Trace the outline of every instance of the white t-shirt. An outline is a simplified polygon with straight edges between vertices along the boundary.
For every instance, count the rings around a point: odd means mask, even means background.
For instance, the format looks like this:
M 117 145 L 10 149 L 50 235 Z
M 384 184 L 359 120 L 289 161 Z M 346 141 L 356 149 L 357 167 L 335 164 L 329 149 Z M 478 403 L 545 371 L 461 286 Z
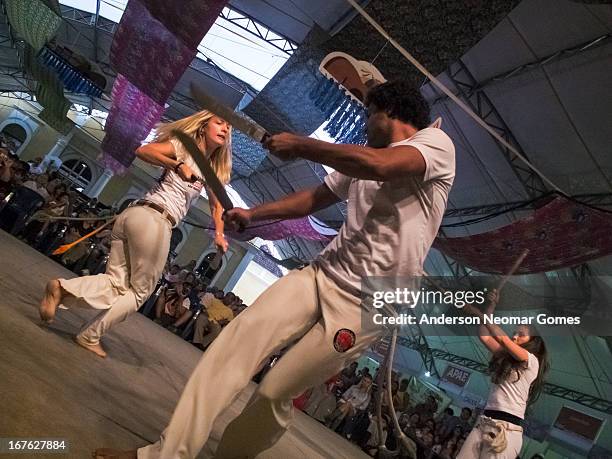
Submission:
M 455 175 L 455 148 L 449 136 L 440 129 L 429 127 L 416 132 L 411 138 L 388 145 L 392 147 L 407 145 L 417 148 L 421 152 L 426 164 L 424 177 L 408 176 L 387 181 L 360 180 L 335 172 L 326 176 L 325 183 L 339 198 L 348 200 L 348 213 L 347 218 L 338 235 L 320 254 L 315 263 L 339 284 L 353 290 L 361 290 L 362 277 L 371 276 L 392 277 L 421 275 L 424 261 L 438 231 L 446 206 L 448 197 Z
M 485 409 L 490 410 L 503 411 L 511 414 L 523 419 L 526 410 L 529 391 L 532 382 L 536 379 L 539 369 L 539 361 L 535 355 L 529 353 L 527 362 L 525 367 L 519 370 L 520 378 L 518 378 L 516 372 L 512 373 L 509 379 L 505 381 L 500 385 L 492 384 L 492 389 L 488 398 Z
M 180 177 L 175 171 L 166 169 L 163 176 L 151 190 L 145 195 L 143 199 L 160 205 L 166 209 L 172 216 L 177 224 L 184 218 L 190 207 L 197 199 L 200 195 L 203 186 L 200 181 L 192 183 L 184 181 Z M 178 161 L 183 161 L 197 176 L 202 177 L 201 171 L 189 153 L 186 152 L 181 142 L 174 138 L 170 139 L 170 141 L 174 147 L 176 157 Z
M 357 410 L 365 410 L 370 402 L 370 391 L 361 389 L 358 385 L 354 385 L 344 392 L 341 398 L 343 400 L 350 403 Z

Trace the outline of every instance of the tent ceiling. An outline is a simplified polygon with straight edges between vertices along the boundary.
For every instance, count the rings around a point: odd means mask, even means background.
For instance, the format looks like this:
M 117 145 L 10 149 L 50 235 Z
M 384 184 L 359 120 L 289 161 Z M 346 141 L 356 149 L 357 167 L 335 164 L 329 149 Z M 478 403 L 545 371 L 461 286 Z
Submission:
M 352 7 L 344 0 L 231 0 L 230 5 L 254 18 L 271 29 L 300 44 L 315 23 L 327 31 L 331 31 L 336 24 L 352 12 Z
M 609 89 L 612 72 L 612 7 L 561 0 L 524 0 L 489 33 L 463 56 L 462 60 L 479 83 L 513 69 L 606 35 L 597 45 L 581 52 L 564 54 L 542 65 L 535 65 L 510 77 L 490 82 L 483 89 L 532 162 L 561 188 L 571 194 L 612 191 L 612 156 L 610 152 L 610 120 L 612 116 L 612 93 Z M 457 151 L 457 176 L 448 207 L 464 207 L 526 199 L 526 193 L 495 142 L 449 100 L 440 100 L 432 106 L 433 115 L 444 117 L 443 127 L 454 140 Z M 344 0 L 232 0 L 231 5 L 298 43 L 302 41 L 314 21 L 328 31 L 350 11 Z M 612 398 L 611 374 L 591 356 L 610 355 L 601 338 L 591 337 L 579 346 L 569 340 L 551 340 L 553 365 L 550 381 L 608 399 Z M 174 119 L 192 113 L 193 105 L 187 96 L 189 81 L 197 81 L 230 105 L 237 106 L 247 85 L 201 61 L 194 63 L 180 81 L 166 113 Z M 6 23 L 0 24 L 0 89 L 4 91 L 22 91 L 23 77 L 17 73 L 12 75 L 20 66 L 15 50 L 6 39 L 8 33 Z M 63 28 L 59 39 L 91 59 L 94 55 L 94 36 L 91 24 L 69 20 L 70 25 Z M 322 178 L 304 161 L 281 164 L 281 174 L 296 189 L 319 184 Z M 471 337 L 461 342 L 447 337 L 428 337 L 431 347 L 446 349 L 456 354 L 484 362 L 482 354 Z M 267 192 L 266 200 L 285 193 L 272 173 L 259 171 L 250 178 Z M 451 235 L 474 234 L 508 223 L 522 214 L 515 213 L 473 226 L 451 230 Z M 431 273 L 448 274 L 448 267 L 438 252 L 432 249 L 425 268 Z M 99 29 L 97 41 L 99 60 L 107 62 L 112 34 Z M 322 247 L 318 244 L 298 240 L 298 245 L 307 257 L 314 257 Z M 235 180 L 232 185 L 250 201 L 259 201 L 243 180 Z M 598 274 L 609 274 L 611 260 L 605 259 L 590 264 Z M 331 208 L 317 215 L 328 220 L 343 219 L 341 209 Z M 427 84 L 423 90 L 432 102 L 440 95 Z M 546 274 L 530 282 L 546 285 Z M 441 78 L 455 89 L 447 74 Z M 109 102 L 96 101 L 97 109 Z M 444 222 L 457 222 L 460 218 L 451 218 Z M 65 17 L 70 9 L 62 6 Z

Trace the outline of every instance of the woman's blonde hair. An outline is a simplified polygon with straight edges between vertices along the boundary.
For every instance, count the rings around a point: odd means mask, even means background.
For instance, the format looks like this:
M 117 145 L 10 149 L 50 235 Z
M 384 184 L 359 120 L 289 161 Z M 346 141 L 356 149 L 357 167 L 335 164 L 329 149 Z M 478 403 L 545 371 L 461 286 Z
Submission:
M 160 123 L 155 126 L 156 133 L 153 142 L 164 142 L 169 141 L 172 137 L 171 131 L 175 129 L 180 130 L 189 135 L 197 142 L 203 140 L 200 134 L 202 127 L 207 125 L 210 120 L 215 114 L 207 110 L 203 110 L 192 115 L 170 123 Z M 210 158 L 212 168 L 221 182 L 225 184 L 229 183 L 231 177 L 232 163 L 231 136 L 231 124 L 224 144 L 213 152 Z

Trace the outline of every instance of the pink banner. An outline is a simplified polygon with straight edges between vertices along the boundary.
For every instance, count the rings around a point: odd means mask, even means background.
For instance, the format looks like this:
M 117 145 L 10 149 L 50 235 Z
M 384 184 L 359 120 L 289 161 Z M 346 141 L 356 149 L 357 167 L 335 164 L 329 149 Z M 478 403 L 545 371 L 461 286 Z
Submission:
M 495 230 L 471 236 L 451 238 L 437 238 L 434 244 L 436 248 L 466 267 L 485 273 L 493 273 L 500 274 L 506 272 L 523 250 L 529 249 L 529 254 L 519 269 L 518 274 L 546 272 L 579 265 L 591 260 L 612 254 L 612 213 L 596 209 L 559 196 L 547 204 L 535 210 L 530 216 Z
M 167 99 L 188 66 L 196 55 L 197 47 L 224 7 L 226 0 L 188 0 L 184 2 L 171 2 L 156 0 L 130 0 L 115 34 L 111 48 L 111 64 L 118 74 L 113 87 L 112 105 L 105 129 L 106 135 L 102 145 L 104 156 L 103 161 L 117 172 L 121 172 L 130 165 L 134 158 L 134 151 L 160 119 Z
M 288 220 L 277 222 L 254 222 L 251 227 L 240 233 L 233 231 L 228 232 L 228 236 L 234 239 L 244 241 L 250 240 L 257 237 L 270 241 L 284 239 L 291 236 L 299 237 L 307 240 L 326 241 L 332 240 L 333 236 L 327 236 L 320 233 L 314 229 L 307 217 L 298 219 Z

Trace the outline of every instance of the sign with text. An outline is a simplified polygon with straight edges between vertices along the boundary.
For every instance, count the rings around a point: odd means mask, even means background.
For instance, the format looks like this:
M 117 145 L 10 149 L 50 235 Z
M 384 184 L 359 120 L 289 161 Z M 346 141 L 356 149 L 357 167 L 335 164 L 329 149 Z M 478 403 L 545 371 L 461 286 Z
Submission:
M 553 425 L 553 427 L 562 431 L 575 434 L 592 443 L 596 441 L 599 432 L 603 424 L 603 420 L 566 406 L 564 406 L 560 411 Z
M 459 387 L 464 387 L 467 383 L 472 372 L 466 370 L 449 364 L 446 368 L 444 373 L 441 379 Z

